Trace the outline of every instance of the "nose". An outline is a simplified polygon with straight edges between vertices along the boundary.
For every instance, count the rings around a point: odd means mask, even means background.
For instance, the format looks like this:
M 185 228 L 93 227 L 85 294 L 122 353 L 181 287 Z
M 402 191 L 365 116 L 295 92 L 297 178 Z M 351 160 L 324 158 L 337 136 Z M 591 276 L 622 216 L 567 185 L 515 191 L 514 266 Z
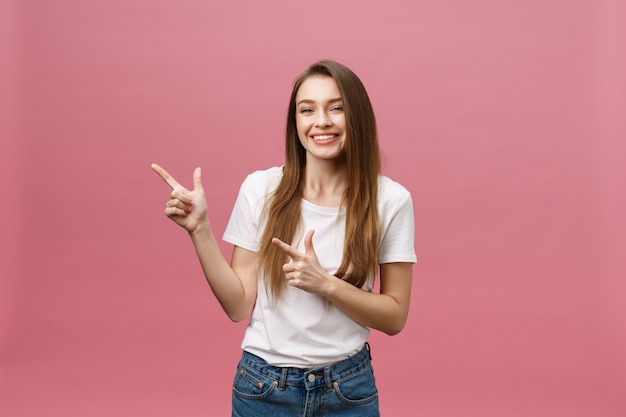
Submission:
M 329 116 L 326 112 L 322 111 L 321 111 L 317 113 L 317 117 L 315 122 L 315 126 L 318 127 L 325 127 L 329 126 L 333 123 L 332 122 Z

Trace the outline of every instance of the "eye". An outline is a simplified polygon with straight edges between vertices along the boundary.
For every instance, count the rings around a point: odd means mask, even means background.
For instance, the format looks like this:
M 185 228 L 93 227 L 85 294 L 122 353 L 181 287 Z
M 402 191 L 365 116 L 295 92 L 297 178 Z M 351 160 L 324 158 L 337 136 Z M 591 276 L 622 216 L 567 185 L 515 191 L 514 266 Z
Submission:
M 330 110 L 335 112 L 339 112 L 343 111 L 343 107 L 341 106 L 333 106 Z
M 300 108 L 300 113 L 303 113 L 304 114 L 313 112 L 313 110 L 309 108 L 302 108 L 301 110 Z

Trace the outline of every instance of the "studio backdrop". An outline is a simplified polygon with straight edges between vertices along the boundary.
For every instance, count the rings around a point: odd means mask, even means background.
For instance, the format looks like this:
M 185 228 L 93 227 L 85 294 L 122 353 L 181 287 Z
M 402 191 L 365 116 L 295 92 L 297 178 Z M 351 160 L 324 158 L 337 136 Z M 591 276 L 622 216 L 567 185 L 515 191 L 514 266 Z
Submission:
M 619 0 L 467 1 L 254 1 L 244 2 L 136 0 L 76 1 L 8 0 L 1 5 L 1 144 L 0 415 L 10 417 L 229 416 L 232 384 L 246 322 L 230 323 L 203 278 L 188 236 L 162 214 L 170 189 L 149 168 L 156 161 L 190 188 L 193 169 L 201 165 L 212 227 L 221 238 L 241 182 L 249 172 L 283 164 L 285 116 L 293 80 L 312 62 L 330 58 L 351 67 L 364 82 L 376 111 L 385 174 L 408 187 L 414 199 L 417 251 L 410 316 L 404 332 L 392 337 L 374 331 L 370 339 L 383 416 L 401 417 L 618 417 L 626 415 L 626 265 L 626 161 L 625 4 Z M 222 243 L 227 258 L 233 248 Z

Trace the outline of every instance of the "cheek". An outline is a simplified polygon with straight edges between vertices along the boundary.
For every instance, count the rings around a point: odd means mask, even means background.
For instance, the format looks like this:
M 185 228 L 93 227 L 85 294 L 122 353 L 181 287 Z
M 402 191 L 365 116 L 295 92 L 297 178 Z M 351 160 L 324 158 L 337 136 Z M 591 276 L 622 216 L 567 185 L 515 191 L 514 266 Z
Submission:
M 301 122 L 299 122 L 296 118 L 296 130 L 297 136 L 300 142 L 300 143 L 304 145 L 303 140 L 303 138 L 306 138 L 306 133 L 307 132 L 303 131 L 303 126 Z
M 307 132 L 309 128 L 309 124 L 306 123 L 306 121 L 299 117 L 296 117 L 296 129 L 300 137 L 301 136 L 306 136 L 306 132 Z
M 343 129 L 346 127 L 345 117 L 342 113 L 342 115 L 337 115 L 333 122 L 335 125 Z

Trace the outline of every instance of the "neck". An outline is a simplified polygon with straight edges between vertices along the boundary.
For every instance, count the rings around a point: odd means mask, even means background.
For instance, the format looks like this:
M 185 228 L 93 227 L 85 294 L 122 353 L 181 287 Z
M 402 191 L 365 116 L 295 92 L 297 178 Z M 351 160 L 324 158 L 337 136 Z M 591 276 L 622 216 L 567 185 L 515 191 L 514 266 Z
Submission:
M 305 199 L 315 204 L 332 207 L 337 207 L 341 206 L 344 194 L 347 187 L 347 171 L 345 163 L 338 163 L 335 161 L 330 161 L 308 160 L 305 169 L 305 175 L 303 187 L 303 194 Z

